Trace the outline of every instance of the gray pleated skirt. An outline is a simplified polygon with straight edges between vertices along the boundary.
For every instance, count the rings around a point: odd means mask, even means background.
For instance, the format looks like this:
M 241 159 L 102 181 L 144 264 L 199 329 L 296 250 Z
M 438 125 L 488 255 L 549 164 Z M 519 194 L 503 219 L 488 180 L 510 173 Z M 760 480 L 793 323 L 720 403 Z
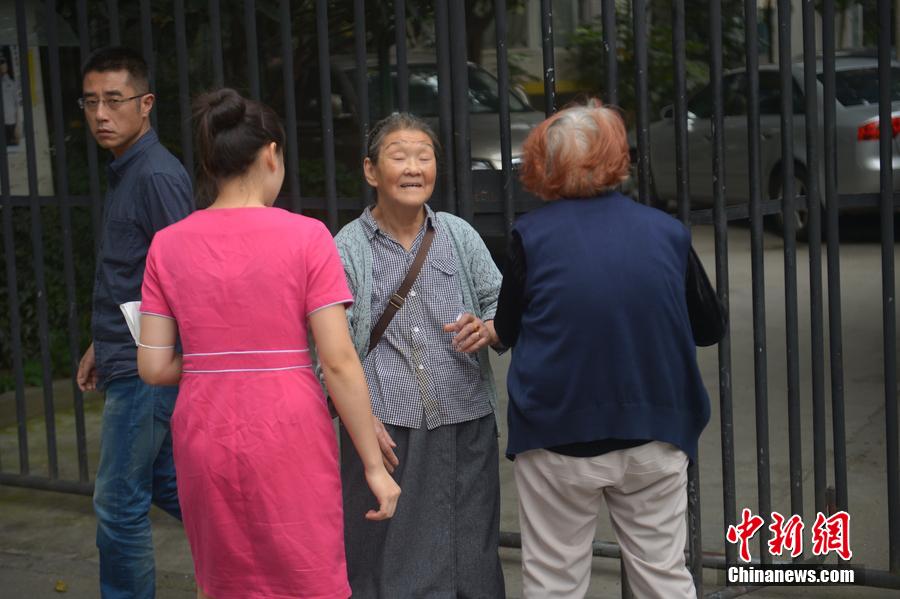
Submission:
M 495 419 L 492 414 L 473 421 L 426 430 L 384 425 L 397 444 L 395 451 L 400 463 L 394 474 L 402 492 L 394 518 L 380 523 L 364 519 L 366 511 L 377 507 L 374 497 L 366 485 L 363 467 L 345 430 L 341 428 L 341 473 L 343 488 L 345 535 L 349 579 L 354 599 L 457 598 L 497 599 L 505 596 L 503 575 L 498 552 L 500 510 L 498 448 Z

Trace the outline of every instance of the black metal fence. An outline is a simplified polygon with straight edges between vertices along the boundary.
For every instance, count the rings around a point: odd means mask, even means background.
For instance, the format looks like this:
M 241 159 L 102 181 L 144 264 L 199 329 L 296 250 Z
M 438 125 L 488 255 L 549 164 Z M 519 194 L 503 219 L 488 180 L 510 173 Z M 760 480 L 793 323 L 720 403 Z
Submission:
M 16 468 L 9 456 L 0 455 L 0 483 L 84 494 L 91 493 L 83 395 L 71 381 L 77 477 L 60 475 L 53 378 L 73 376 L 86 338 L 90 277 L 79 276 L 99 238 L 104 177 L 97 150 L 87 131 L 71 125 L 80 84 L 77 68 L 95 46 L 139 41 L 166 107 L 154 112 L 154 124 L 192 172 L 190 96 L 203 87 L 231 85 L 277 106 L 286 118 L 288 166 L 282 205 L 323 218 L 332 231 L 369 200 L 369 191 L 356 187 L 350 195 L 339 190 L 342 146 L 350 138 L 350 158 L 359 161 L 372 114 L 373 93 L 393 95 L 398 110 L 410 108 L 410 65 L 406 24 L 411 10 L 431 24 L 440 137 L 447 158 L 441 174 L 437 205 L 475 223 L 485 237 L 503 240 L 516 216 L 536 205 L 517 185 L 510 120 L 510 67 L 507 44 L 507 2 L 494 0 L 500 168 L 490 171 L 473 170 L 466 43 L 466 2 L 364 2 L 218 0 L 123 3 L 108 1 L 46 2 L 41 11 L 25 0 L 15 0 L 17 77 L 21 85 L 26 193 L 12 192 L 8 132 L 0 126 L 0 190 L 8 324 L 0 367 L 9 373 L 18 451 Z M 876 208 L 880 212 L 884 357 L 883 374 L 886 450 L 888 569 L 865 569 L 866 585 L 900 589 L 900 454 L 898 450 L 894 244 L 895 180 L 892 170 L 892 117 L 891 2 L 878 0 L 877 74 L 880 193 L 837 193 L 835 0 L 822 1 L 821 55 L 817 55 L 815 5 L 802 1 L 803 43 L 791 39 L 791 0 L 776 0 L 779 130 L 792 133 L 801 119 L 805 124 L 805 154 L 798 158 L 790 135 L 782 134 L 776 195 L 761 168 L 760 64 L 757 0 L 743 2 L 748 200 L 732 204 L 726 186 L 726 103 L 722 0 L 704 2 L 708 39 L 711 180 L 690 180 L 689 125 L 693 119 L 687 94 L 685 0 L 672 0 L 663 19 L 671 31 L 676 216 L 687 223 L 712 223 L 715 237 L 715 271 L 721 300 L 729 305 L 728 237 L 730 221 L 750 219 L 757 485 L 759 512 L 771 512 L 770 449 L 763 227 L 766 216 L 783 215 L 787 405 L 791 513 L 803 515 L 803 495 L 797 269 L 796 212 L 808 214 L 804 227 L 809 241 L 814 488 L 815 511 L 849 510 L 841 310 L 839 211 L 847 206 Z M 637 198 L 647 203 L 657 195 L 651 161 L 647 0 L 632 0 L 625 23 L 613 0 L 602 0 L 604 100 L 616 105 L 626 84 L 634 89 L 634 130 Z M 737 523 L 731 335 L 718 345 L 723 520 L 726 526 Z M 695 463 L 689 471 L 689 564 L 701 594 L 704 568 L 722 569 L 736 561 L 736 546 L 724 542 L 724 554 L 702 550 L 698 468 Z M 40 194 L 31 58 L 43 63 L 49 92 L 53 194 Z M 540 0 L 543 100 L 547 115 L 557 108 L 553 3 Z M 33 472 L 28 438 L 29 408 L 25 393 L 35 383 L 40 387 L 46 443 L 46 472 Z M 350 115 L 334 115 L 336 78 L 347 75 L 356 100 Z M 396 81 L 370 91 L 370 46 L 378 45 L 378 68 Z M 38 340 L 39 374 L 28 373 L 23 337 L 29 330 Z M 803 109 L 797 110 L 794 49 L 803 51 L 802 91 L 822 88 L 821 102 L 816 93 L 802 93 Z M 48 260 L 62 273 L 52 311 L 48 289 Z M 317 180 L 303 180 L 305 151 L 320 157 Z M 711 186 L 712 207 L 691 206 L 692 190 Z M 830 397 L 833 460 L 827 460 L 826 403 Z M 706 595 L 723 598 L 751 591 L 752 587 L 728 587 Z M 29 54 L 29 31 L 42 31 L 40 55 Z M 619 557 L 615 544 L 595 543 L 596 555 Z M 340 72 L 333 52 L 338 45 L 353 68 Z M 634 48 L 621 48 L 616 31 L 629 28 Z M 620 64 L 623 51 L 633 52 L 634 72 L 625 71 Z M 822 278 L 822 233 L 826 236 L 826 291 Z M 504 544 L 516 546 L 517 534 L 503 533 Z M 60 238 L 52 253 L 45 252 L 48 238 Z M 772 561 L 761 538 L 761 562 Z M 826 388 L 825 330 L 830 385 Z M 319 118 L 312 129 L 307 122 L 310 112 Z M 15 227 L 28 214 L 28 229 Z M 826 482 L 831 468 L 834 496 Z M 828 297 L 827 330 L 823 306 Z

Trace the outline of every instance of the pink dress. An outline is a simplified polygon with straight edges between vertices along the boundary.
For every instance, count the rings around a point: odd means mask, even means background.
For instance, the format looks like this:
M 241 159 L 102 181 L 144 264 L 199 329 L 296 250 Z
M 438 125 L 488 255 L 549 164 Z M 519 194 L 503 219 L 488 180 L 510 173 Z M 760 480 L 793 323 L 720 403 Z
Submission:
M 340 478 L 335 434 L 321 387 L 311 367 L 307 341 L 307 317 L 320 308 L 353 302 L 333 239 L 322 222 L 274 208 L 203 209 L 156 234 L 148 253 L 142 295 L 142 311 L 176 319 L 184 354 L 183 374 L 171 424 L 179 497 L 199 587 L 213 598 L 347 598 L 350 594 L 345 565 Z

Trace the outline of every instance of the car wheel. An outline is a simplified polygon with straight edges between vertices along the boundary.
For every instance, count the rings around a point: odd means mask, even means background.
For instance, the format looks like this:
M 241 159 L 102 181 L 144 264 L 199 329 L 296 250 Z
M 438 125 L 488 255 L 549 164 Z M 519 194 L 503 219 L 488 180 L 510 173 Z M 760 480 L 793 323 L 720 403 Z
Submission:
M 809 215 L 806 208 L 798 206 L 794 211 L 794 223 L 795 239 L 804 242 L 808 241 L 809 231 Z M 799 165 L 795 165 L 794 180 L 794 196 L 806 196 L 807 192 L 806 187 L 806 173 L 804 168 Z M 770 199 L 776 199 L 783 197 L 783 180 L 780 173 L 776 173 L 773 177 L 770 189 Z M 784 237 L 785 231 L 785 216 L 783 212 L 779 212 L 774 215 L 775 225 L 779 233 Z

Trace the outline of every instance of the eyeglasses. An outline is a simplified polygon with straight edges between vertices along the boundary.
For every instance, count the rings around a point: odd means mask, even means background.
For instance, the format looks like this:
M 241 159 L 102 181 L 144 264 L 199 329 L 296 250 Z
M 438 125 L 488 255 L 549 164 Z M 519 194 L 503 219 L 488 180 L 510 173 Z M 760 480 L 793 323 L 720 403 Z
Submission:
M 132 100 L 138 99 L 153 92 L 145 92 L 134 96 L 126 98 L 115 98 L 103 99 L 95 97 L 87 98 L 78 98 L 77 101 L 79 108 L 88 112 L 93 112 L 97 110 L 102 102 L 110 111 L 117 111 L 123 105 Z

